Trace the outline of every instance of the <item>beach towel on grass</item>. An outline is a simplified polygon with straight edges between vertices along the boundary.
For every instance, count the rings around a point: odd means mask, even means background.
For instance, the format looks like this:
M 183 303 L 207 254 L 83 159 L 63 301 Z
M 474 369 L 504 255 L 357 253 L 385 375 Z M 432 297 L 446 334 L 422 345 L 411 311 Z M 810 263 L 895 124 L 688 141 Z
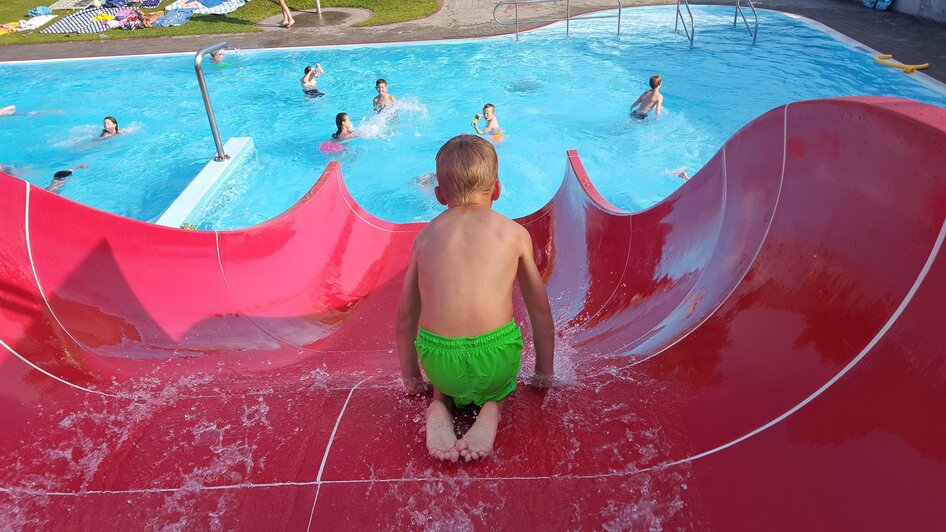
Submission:
M 155 21 L 154 21 L 153 26 L 163 27 L 180 26 L 188 22 L 193 14 L 193 11 L 189 9 L 174 9 L 176 10 L 166 12 L 168 13 Z
M 103 23 L 92 19 L 102 15 L 110 15 L 113 17 L 120 10 L 117 8 L 90 8 L 85 10 L 70 14 L 39 32 L 44 34 L 55 33 L 69 33 L 88 34 L 101 32 L 108 29 Z
M 140 4 L 139 8 L 154 8 L 158 7 L 162 0 L 145 0 Z
M 209 7 L 195 0 L 177 0 L 164 8 L 167 11 L 186 9 L 192 9 L 194 14 L 198 15 L 215 14 L 226 14 L 234 11 L 245 4 L 245 0 L 227 0 L 212 7 Z
M 93 0 L 59 0 L 50 6 L 50 9 L 55 10 L 78 9 L 83 9 L 87 8 L 93 4 Z
M 17 31 L 31 30 L 35 30 L 56 18 L 57 18 L 57 15 L 42 15 L 38 16 L 34 16 L 27 20 L 19 20 L 19 27 Z

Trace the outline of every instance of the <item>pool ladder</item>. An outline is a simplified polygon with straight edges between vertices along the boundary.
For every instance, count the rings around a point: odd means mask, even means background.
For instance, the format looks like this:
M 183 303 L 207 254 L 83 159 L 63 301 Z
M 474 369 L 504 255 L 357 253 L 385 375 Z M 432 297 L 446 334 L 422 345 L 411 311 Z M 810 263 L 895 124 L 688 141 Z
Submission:
M 736 0 L 733 27 L 734 29 L 737 25 L 740 15 L 752 39 L 752 45 L 756 43 L 759 22 L 757 13 L 752 0 L 741 0 Z M 692 46 L 695 35 L 695 28 L 693 16 L 690 8 L 688 0 L 677 0 L 675 22 L 675 33 L 682 24 L 686 36 Z M 745 1 L 754 19 L 754 25 L 750 26 L 742 5 L 742 1 Z M 688 26 L 686 18 L 690 18 Z M 684 17 L 685 10 L 687 17 Z
M 503 26 L 515 26 L 515 30 L 516 40 L 519 40 L 520 27 L 519 8 L 519 4 L 542 4 L 560 2 L 564 1 L 565 5 L 565 14 L 564 18 L 550 19 L 530 19 L 528 23 L 550 23 L 566 21 L 566 35 L 570 35 L 570 0 L 500 0 L 494 7 L 492 14 L 495 22 Z M 581 20 L 601 18 L 617 18 L 617 34 L 620 35 L 621 27 L 621 16 L 623 8 L 622 0 L 617 0 L 618 11 L 617 15 L 589 15 L 581 16 Z M 497 14 L 500 7 L 512 5 L 515 7 L 515 17 L 514 21 L 508 22 L 503 22 L 498 19 Z

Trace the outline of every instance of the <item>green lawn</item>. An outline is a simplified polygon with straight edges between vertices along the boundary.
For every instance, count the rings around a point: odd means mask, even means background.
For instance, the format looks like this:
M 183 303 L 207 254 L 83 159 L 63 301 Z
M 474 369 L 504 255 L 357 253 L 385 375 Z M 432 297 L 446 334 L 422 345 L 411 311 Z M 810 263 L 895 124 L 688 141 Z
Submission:
M 188 35 L 257 32 L 256 22 L 280 13 L 280 9 L 275 0 L 250 0 L 242 7 L 227 15 L 195 15 L 186 25 L 169 28 L 149 28 L 138 30 L 110 30 L 104 33 L 111 39 Z M 437 0 L 322 0 L 321 7 L 353 7 L 369 9 L 374 14 L 358 26 L 370 26 L 386 24 L 421 18 L 432 14 L 437 9 Z M 25 31 L 0 35 L 0 45 L 74 41 L 100 39 L 99 34 L 83 35 L 53 34 L 42 34 L 37 31 Z M 27 11 L 38 5 L 51 5 L 55 0 L 45 3 L 39 0 L 0 0 L 0 24 L 26 18 Z M 315 0 L 286 0 L 293 11 L 314 8 Z M 73 11 L 57 11 L 53 13 L 61 17 Z M 174 0 L 164 0 L 159 10 Z

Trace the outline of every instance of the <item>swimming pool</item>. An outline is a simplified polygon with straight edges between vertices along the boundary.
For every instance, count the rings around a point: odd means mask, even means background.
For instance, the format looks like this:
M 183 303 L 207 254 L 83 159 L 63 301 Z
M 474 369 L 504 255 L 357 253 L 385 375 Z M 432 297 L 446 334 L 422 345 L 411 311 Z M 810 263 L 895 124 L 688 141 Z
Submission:
M 625 9 L 621 36 L 614 36 L 614 20 L 573 21 L 569 39 L 559 24 L 524 35 L 517 45 L 513 37 L 400 45 L 241 51 L 229 51 L 223 69 L 205 61 L 205 71 L 222 137 L 250 136 L 256 147 L 201 216 L 201 227 L 224 229 L 253 225 L 284 211 L 312 186 L 331 157 L 339 160 L 353 196 L 374 215 L 396 222 L 428 220 L 441 210 L 421 178 L 433 172 L 435 151 L 451 136 L 472 131 L 470 121 L 486 102 L 494 103 L 507 136 L 497 146 L 505 195 L 495 207 L 511 217 L 528 214 L 546 203 L 558 187 L 565 167 L 565 149 L 578 149 L 589 174 L 605 197 L 620 207 L 635 211 L 652 205 L 682 185 L 672 170 L 697 171 L 739 127 L 771 108 L 794 100 L 860 94 L 906 97 L 946 107 L 946 96 L 898 71 L 876 65 L 870 56 L 799 20 L 776 12 L 760 11 L 760 37 L 755 47 L 743 28 L 732 29 L 732 8 L 709 6 L 694 8 L 698 35 L 694 46 L 673 30 L 673 5 Z M 63 112 L 0 118 L 0 161 L 26 180 L 45 187 L 54 171 L 86 162 L 61 191 L 63 195 L 101 209 L 146 221 L 157 217 L 197 173 L 215 151 L 192 69 L 192 53 L 160 56 L 0 64 L 0 105 L 15 104 L 22 111 L 49 110 Z M 656 72 L 663 76 L 666 115 L 657 120 L 632 121 L 627 118 L 628 105 L 646 88 L 647 79 Z M 363 137 L 350 142 L 344 153 L 325 155 L 316 147 L 334 131 L 334 116 L 347 111 Z M 375 79 L 382 76 L 403 105 L 395 119 L 382 119 L 371 111 Z M 327 96 L 308 100 L 298 85 L 304 66 L 319 62 L 326 68 L 318 86 Z M 103 115 L 117 116 L 124 134 L 100 141 L 96 140 Z

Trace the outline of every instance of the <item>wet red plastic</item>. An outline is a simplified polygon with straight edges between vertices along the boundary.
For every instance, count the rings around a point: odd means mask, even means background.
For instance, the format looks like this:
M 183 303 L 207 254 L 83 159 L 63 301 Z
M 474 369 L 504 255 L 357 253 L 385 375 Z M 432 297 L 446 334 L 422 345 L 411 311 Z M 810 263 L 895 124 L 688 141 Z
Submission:
M 946 524 L 946 357 L 946 252 L 946 110 L 896 98 L 847 98 L 793 103 L 765 114 L 734 135 L 694 178 L 665 200 L 641 213 L 622 213 L 597 194 L 576 152 L 568 152 L 563 185 L 546 207 L 520 221 L 531 233 L 558 327 L 557 371 L 565 384 L 543 391 L 520 386 L 507 405 L 493 457 L 477 464 L 442 464 L 427 456 L 423 438 L 425 398 L 406 396 L 400 387 L 394 337 L 394 312 L 411 244 L 423 224 L 393 224 L 376 219 L 354 203 L 334 162 L 295 207 L 269 222 L 245 230 L 209 232 L 168 229 L 99 212 L 0 173 L 0 517 L 2 528 L 56 530 L 153 529 L 354 530 L 383 528 L 506 529 L 932 530 Z M 521 303 L 516 318 L 527 325 Z

